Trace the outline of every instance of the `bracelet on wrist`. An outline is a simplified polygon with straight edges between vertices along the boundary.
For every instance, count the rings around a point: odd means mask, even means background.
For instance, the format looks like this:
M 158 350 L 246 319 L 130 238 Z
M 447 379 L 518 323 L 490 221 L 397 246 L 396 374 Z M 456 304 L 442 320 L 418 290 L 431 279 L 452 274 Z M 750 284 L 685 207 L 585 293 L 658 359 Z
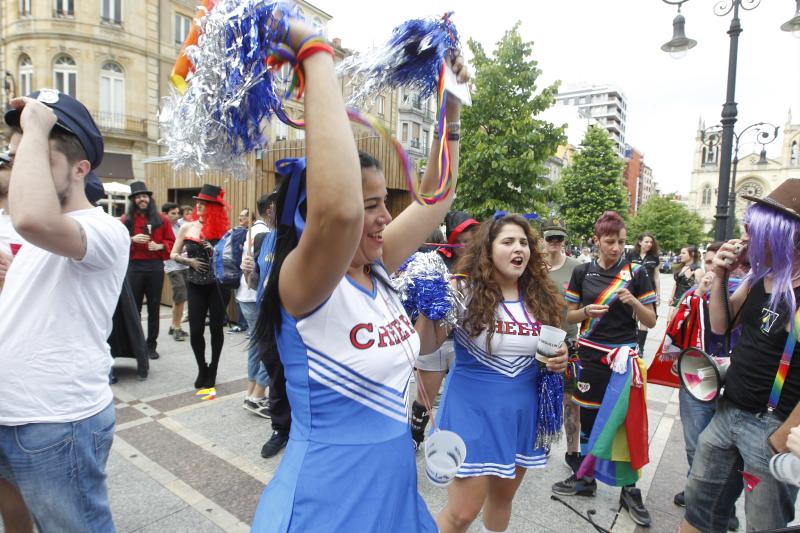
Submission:
M 584 306 L 583 311 L 584 316 L 587 318 L 589 317 L 588 310 L 588 306 Z

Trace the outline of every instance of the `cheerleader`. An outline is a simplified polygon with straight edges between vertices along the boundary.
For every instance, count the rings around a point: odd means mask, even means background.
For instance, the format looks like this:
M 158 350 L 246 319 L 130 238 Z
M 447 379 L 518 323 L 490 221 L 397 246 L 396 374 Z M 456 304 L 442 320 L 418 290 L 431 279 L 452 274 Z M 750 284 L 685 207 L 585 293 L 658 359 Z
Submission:
M 415 454 L 411 442 L 406 403 L 411 372 L 419 350 L 419 339 L 388 278 L 422 243 L 443 218 L 451 205 L 455 190 L 434 206 L 409 205 L 393 222 L 387 206 L 387 185 L 380 163 L 370 155 L 358 153 L 344 107 L 330 47 L 317 44 L 316 53 L 304 54 L 307 159 L 282 160 L 277 169 L 284 176 L 276 197 L 277 236 L 272 267 L 262 301 L 255 336 L 265 347 L 276 346 L 285 370 L 286 388 L 292 411 L 291 433 L 280 466 L 261 497 L 252 526 L 253 532 L 324 531 L 436 532 L 436 525 L 417 490 Z M 448 98 L 446 113 L 453 182 L 457 176 L 460 103 Z M 435 190 L 439 141 L 434 140 L 422 188 L 426 193 Z M 295 49 L 315 32 L 308 25 L 292 20 L 288 43 Z M 459 56 L 451 65 L 460 82 L 469 80 Z
M 533 447 L 537 434 L 538 379 L 543 372 L 535 358 L 541 324 L 558 326 L 564 302 L 548 275 L 548 267 L 539 245 L 539 239 L 525 218 L 518 215 L 500 215 L 481 224 L 478 234 L 457 266 L 457 271 L 471 273 L 458 289 L 465 296 L 465 308 L 455 329 L 456 362 L 448 377 L 437 420 L 440 428 L 456 432 L 466 442 L 467 456 L 448 492 L 448 502 L 436 518 L 442 533 L 466 531 L 482 509 L 484 531 L 503 532 L 508 528 L 513 498 L 528 468 L 544 468 L 547 460 L 546 450 Z M 423 353 L 434 350 L 446 337 L 447 330 L 421 316 L 416 324 L 423 342 Z M 549 360 L 547 369 L 562 373 L 566 368 L 567 348 L 564 344 L 558 354 Z

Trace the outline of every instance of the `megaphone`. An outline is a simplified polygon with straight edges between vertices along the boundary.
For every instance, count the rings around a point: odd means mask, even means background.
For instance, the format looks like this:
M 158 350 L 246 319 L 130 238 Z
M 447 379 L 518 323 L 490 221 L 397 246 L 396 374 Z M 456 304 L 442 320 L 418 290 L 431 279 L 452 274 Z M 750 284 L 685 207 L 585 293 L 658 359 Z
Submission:
M 694 348 L 688 348 L 680 354 L 678 361 L 678 372 L 682 385 L 693 398 L 706 403 L 714 401 L 720 394 L 724 383 L 726 373 L 730 363 L 730 357 L 717 357 L 709 355 L 701 350 Z

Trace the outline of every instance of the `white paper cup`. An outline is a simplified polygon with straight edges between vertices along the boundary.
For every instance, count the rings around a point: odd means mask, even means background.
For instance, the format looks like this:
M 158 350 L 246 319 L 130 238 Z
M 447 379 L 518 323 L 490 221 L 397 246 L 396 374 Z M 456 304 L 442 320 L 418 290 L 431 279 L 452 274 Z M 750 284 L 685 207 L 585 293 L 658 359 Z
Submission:
M 566 336 L 566 331 L 560 329 L 552 326 L 542 325 L 540 330 L 537 347 L 536 359 L 541 362 L 546 363 L 548 359 L 554 356 L 563 343 Z
M 425 441 L 425 472 L 428 479 L 435 487 L 447 487 L 455 477 L 466 456 L 466 446 L 462 438 L 454 432 L 445 430 L 439 430 L 430 435 Z

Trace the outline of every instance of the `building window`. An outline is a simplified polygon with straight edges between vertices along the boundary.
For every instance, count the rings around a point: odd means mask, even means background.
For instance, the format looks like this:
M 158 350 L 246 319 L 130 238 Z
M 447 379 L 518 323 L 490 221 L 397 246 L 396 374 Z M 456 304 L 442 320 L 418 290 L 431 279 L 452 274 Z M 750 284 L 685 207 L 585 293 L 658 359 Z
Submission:
M 303 129 L 295 129 L 295 139 L 298 140 L 304 140 L 305 138 L 305 130 Z
M 423 152 L 426 153 L 428 152 L 429 132 L 428 130 L 423 130 L 422 133 L 421 141 L 422 147 L 421 147 Z
M 105 23 L 116 24 L 122 24 L 122 5 L 121 7 L 122 0 L 101 0 L 101 21 Z
M 710 185 L 705 185 L 702 192 L 702 205 L 710 205 L 712 200 L 712 190 Z
M 381 95 L 377 97 L 375 109 L 378 116 L 383 117 L 385 113 L 385 97 Z
M 277 121 L 276 129 L 276 133 L 275 140 L 277 141 L 282 140 L 286 140 L 288 137 L 288 126 L 281 121 Z
M 715 165 L 717 159 L 718 149 L 715 147 L 708 150 L 704 148 L 703 153 L 704 151 L 704 159 L 703 164 L 710 165 Z
M 19 12 L 20 16 L 22 17 L 31 15 L 31 0 L 20 0 L 19 7 L 20 7 Z M 24 94 L 29 94 L 27 93 L 21 93 Z
M 74 0 L 54 0 L 53 15 L 55 17 L 74 17 Z
M 106 62 L 101 69 L 100 82 L 100 102 L 99 125 L 120 130 L 124 125 L 125 103 L 125 80 L 124 73 L 120 65 L 114 62 Z
M 192 18 L 176 13 L 174 20 L 174 26 L 175 42 L 178 46 L 183 44 L 191 28 Z
M 798 146 L 798 141 L 793 141 L 790 151 L 790 165 L 797 166 L 800 162 L 800 146 Z
M 402 126 L 401 142 L 406 142 L 408 141 L 409 127 L 408 123 L 403 123 Z
M 55 89 L 76 98 L 77 70 L 76 63 L 72 57 L 66 54 L 62 54 L 57 57 L 54 62 L 53 75 L 53 80 Z
M 18 81 L 19 79 L 18 93 L 14 96 L 24 96 L 33 93 L 33 65 L 30 58 L 27 54 L 23 54 L 19 57 L 18 64 Z

